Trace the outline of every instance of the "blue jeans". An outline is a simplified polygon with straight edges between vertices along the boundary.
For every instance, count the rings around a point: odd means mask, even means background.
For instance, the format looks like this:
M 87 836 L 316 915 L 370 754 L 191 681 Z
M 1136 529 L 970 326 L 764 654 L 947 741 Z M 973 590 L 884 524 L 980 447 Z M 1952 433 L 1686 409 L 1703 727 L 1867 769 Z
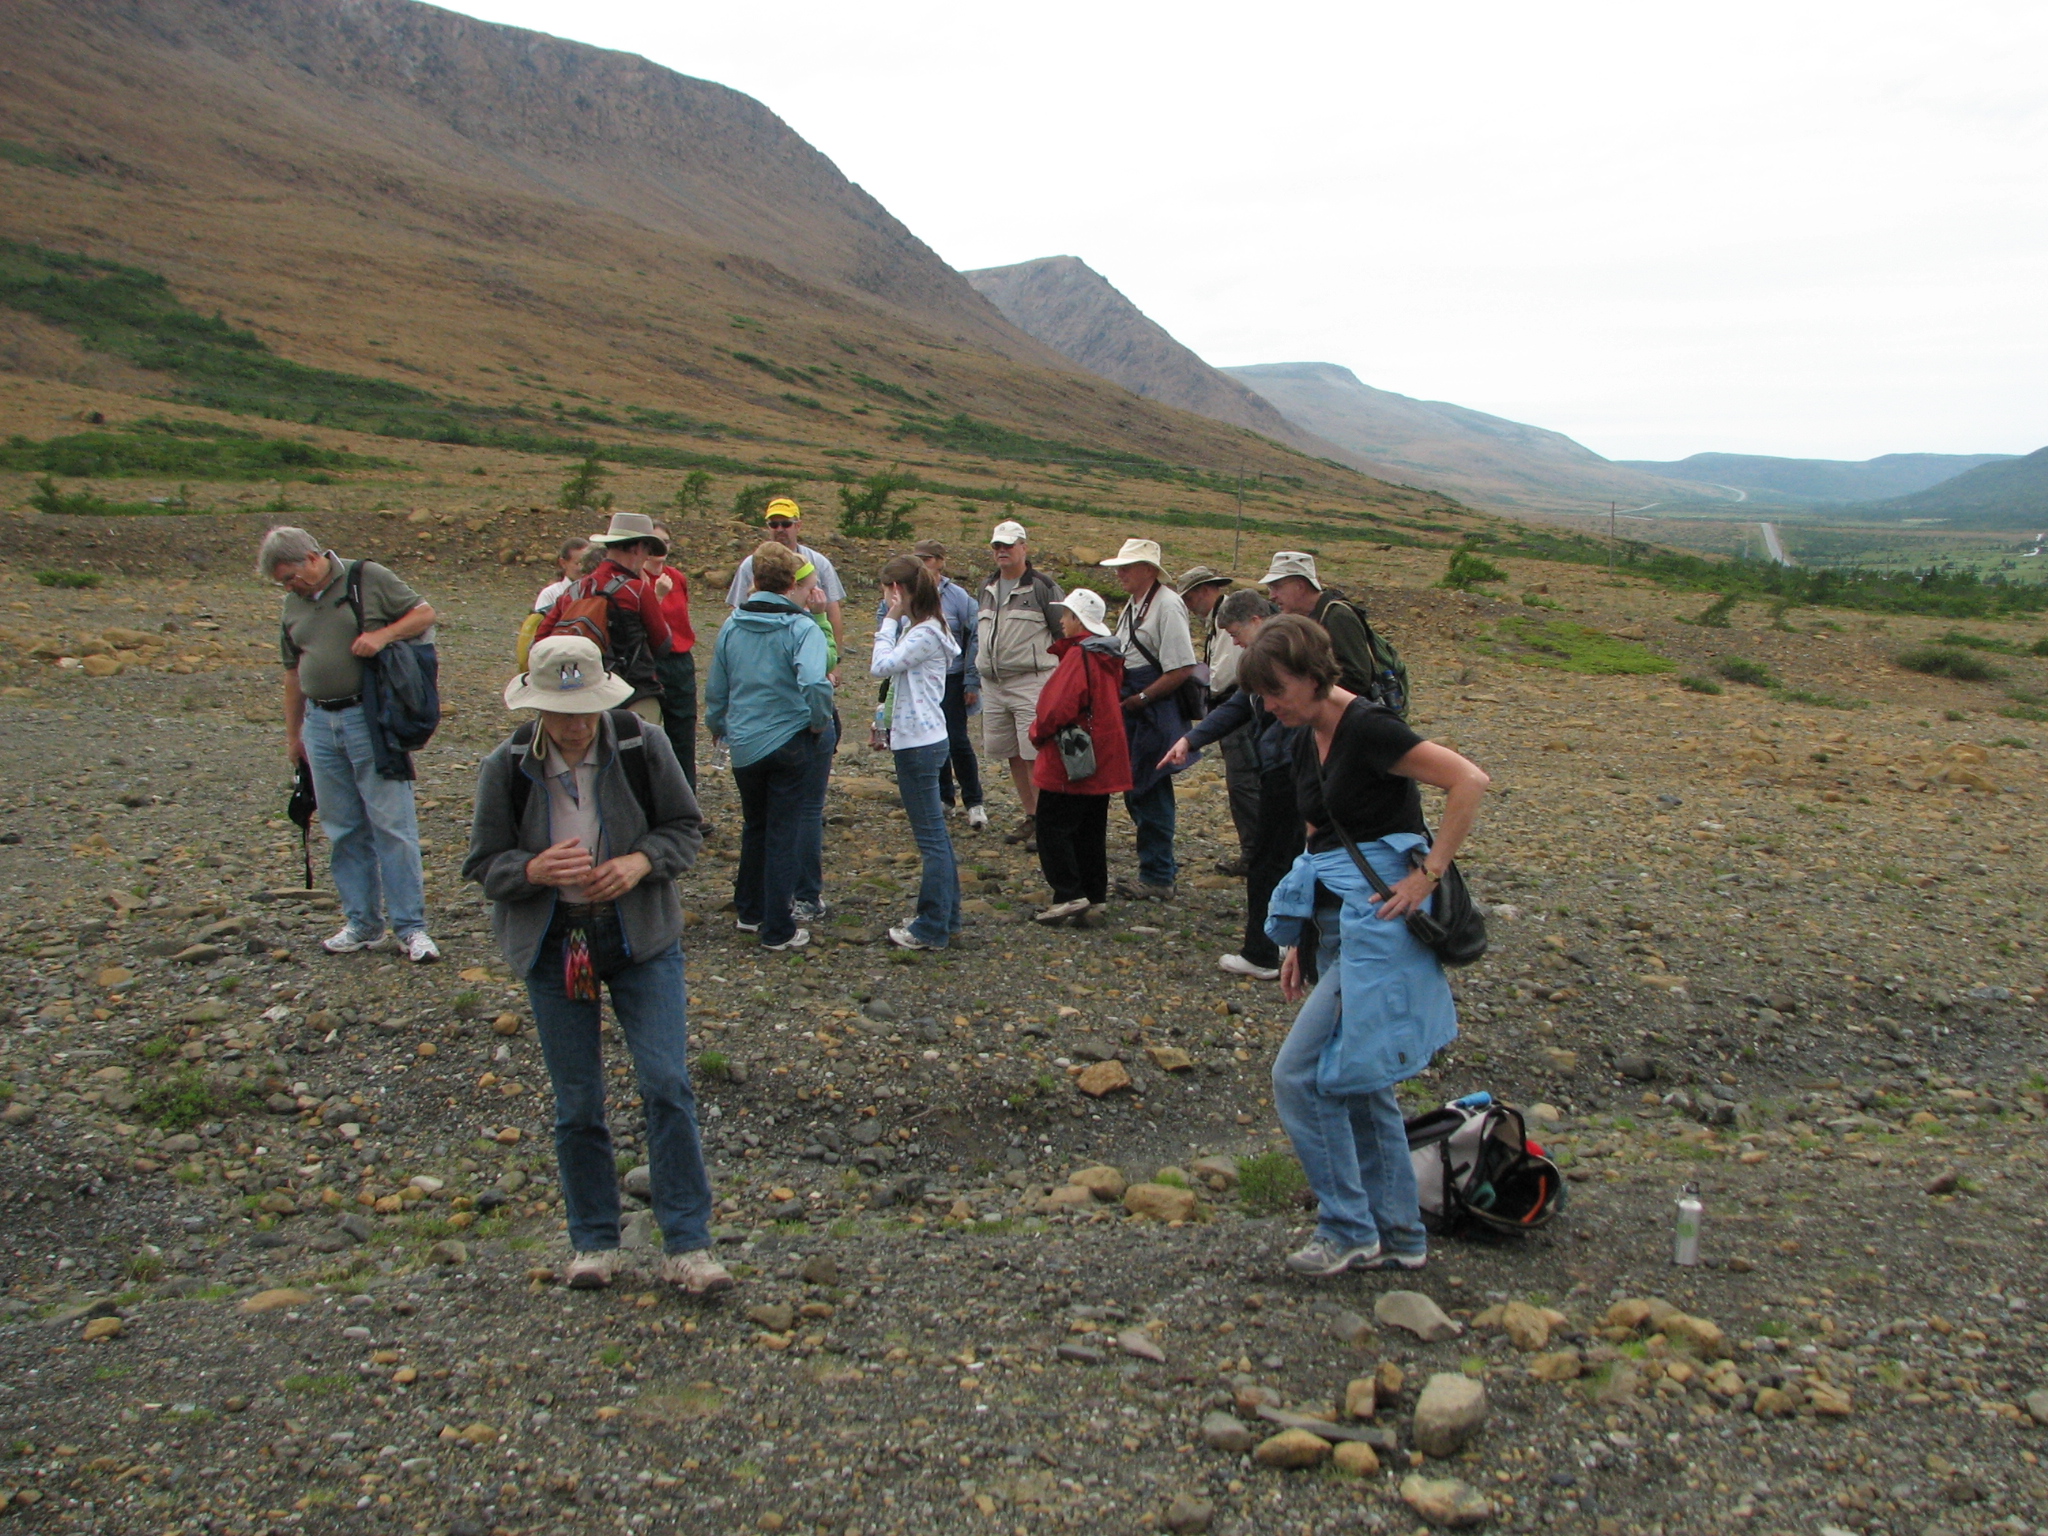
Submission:
M 360 705 L 336 712 L 307 705 L 300 735 L 313 776 L 322 827 L 331 844 L 331 870 L 347 923 L 359 933 L 382 934 L 388 922 L 400 937 L 425 929 L 423 879 L 413 782 L 380 777 L 376 771 L 369 730 Z
M 798 813 L 821 751 L 829 766 L 829 738 L 801 729 L 770 754 L 732 770 L 742 807 L 741 855 L 735 877 L 734 902 L 739 921 L 758 925 L 762 944 L 786 943 L 797 930 L 791 907 L 799 877 L 803 844 L 803 817 Z
M 1319 953 L 1320 981 L 1302 1006 L 1272 1068 L 1275 1107 L 1320 1205 L 1318 1232 L 1346 1248 L 1381 1243 L 1387 1251 L 1411 1255 L 1426 1252 L 1427 1243 L 1401 1109 L 1393 1087 L 1362 1095 L 1328 1097 L 1317 1090 L 1317 1069 L 1326 1043 L 1341 1024 L 1342 1001 L 1337 910 L 1331 907 L 1317 915 L 1323 938 Z
M 939 772 L 948 759 L 949 743 L 940 741 L 925 746 L 896 750 L 893 754 L 900 797 L 922 860 L 922 875 L 915 918 L 909 926 L 913 938 L 930 947 L 944 947 L 962 924 L 957 866 L 938 790 Z
M 667 1253 L 709 1248 L 712 1193 L 703 1158 L 693 1089 L 688 1076 L 684 961 L 680 945 L 673 943 L 650 959 L 627 966 L 608 982 L 613 1010 L 633 1060 L 646 1118 L 652 1202 Z M 569 999 L 564 993 L 560 938 L 552 936 L 542 947 L 525 983 L 556 1102 L 554 1133 L 557 1161 L 572 1244 L 578 1252 L 618 1248 L 620 1236 L 619 1179 L 606 1117 L 599 1002 Z
M 1126 809 L 1135 825 L 1140 879 L 1147 884 L 1167 886 L 1173 885 L 1178 874 L 1174 850 L 1176 827 L 1176 807 L 1172 776 L 1164 775 L 1146 791 L 1124 793 Z
M 983 804 L 984 799 L 977 757 L 969 735 L 964 672 L 947 674 L 942 701 L 942 709 L 948 732 L 949 759 L 940 776 L 939 787 L 942 801 L 949 806 L 955 802 L 954 781 L 957 774 L 960 802 L 969 808 Z
M 822 903 L 823 824 L 829 781 L 838 739 L 837 719 L 815 738 L 816 752 L 802 791 L 802 798 L 796 809 L 798 846 L 797 868 L 793 891 L 795 901 L 816 906 Z

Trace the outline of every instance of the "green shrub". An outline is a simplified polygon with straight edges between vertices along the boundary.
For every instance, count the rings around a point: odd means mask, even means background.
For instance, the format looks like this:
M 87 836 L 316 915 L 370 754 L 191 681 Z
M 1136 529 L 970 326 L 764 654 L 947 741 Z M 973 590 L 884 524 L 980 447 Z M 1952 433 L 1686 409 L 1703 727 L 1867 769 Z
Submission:
M 1275 1150 L 1261 1153 L 1242 1162 L 1239 1167 L 1239 1194 L 1241 1203 L 1249 1213 L 1256 1215 L 1281 1215 L 1297 1209 L 1299 1195 L 1308 1188 L 1305 1174 L 1299 1162 L 1290 1154 Z
M 2001 638 L 1978 635 L 1954 629 L 1950 629 L 1939 637 L 1939 645 L 2011 655 L 2026 655 L 2025 648 L 2013 642 Z
M 678 511 L 686 514 L 697 511 L 708 505 L 712 480 L 709 473 L 701 469 L 689 471 L 675 496 L 674 503 Z
M 103 578 L 96 573 L 61 570 L 40 570 L 34 573 L 37 583 L 45 587 L 71 589 L 91 589 L 101 585 Z
M 1778 683 L 1765 664 L 1741 658 L 1727 657 L 1716 662 L 1716 671 L 1724 678 L 1740 684 L 1765 688 L 1775 687 Z
M 784 480 L 747 484 L 736 493 L 732 507 L 734 519 L 757 528 L 762 524 L 768 503 L 779 497 L 794 497 L 795 489 L 794 483 Z
M 1445 575 L 1438 585 L 1442 588 L 1465 591 L 1480 583 L 1505 582 L 1509 574 L 1468 547 L 1460 547 L 1451 556 Z
M 1857 710 L 1871 707 L 1868 700 L 1840 697 L 1825 693 L 1798 689 L 1778 689 L 1773 696 L 1782 701 L 1840 710 Z
M 558 500 L 562 508 L 572 510 L 602 510 L 611 507 L 613 497 L 608 493 L 600 493 L 599 486 L 610 475 L 593 451 L 571 468 L 560 490 Z
M 203 1122 L 231 1112 L 232 1103 L 221 1094 L 197 1065 L 188 1065 L 159 1081 L 145 1085 L 136 1095 L 135 1114 L 167 1131 L 179 1132 L 186 1131 Z
M 1895 660 L 1900 667 L 1930 676 L 1946 676 L 1955 680 L 1976 682 L 1989 681 L 2005 676 L 2004 671 L 1967 650 L 1941 645 L 1921 645 L 1899 653 Z
M 1735 594 L 1723 594 L 1699 614 L 1686 621 L 1696 626 L 1725 629 L 1729 627 L 1729 617 L 1739 600 Z
M 907 538 L 914 530 L 908 515 L 923 503 L 920 498 L 892 505 L 895 493 L 918 485 L 917 476 L 892 470 L 870 476 L 856 484 L 843 484 L 837 489 L 841 505 L 838 529 L 849 537 L 899 540 Z
M 2036 640 L 2029 649 L 2029 654 L 2038 657 L 2048 657 L 2048 635 Z
M 729 1074 L 730 1068 L 730 1059 L 724 1052 L 713 1049 L 700 1052 L 696 1064 L 699 1075 L 720 1080 Z

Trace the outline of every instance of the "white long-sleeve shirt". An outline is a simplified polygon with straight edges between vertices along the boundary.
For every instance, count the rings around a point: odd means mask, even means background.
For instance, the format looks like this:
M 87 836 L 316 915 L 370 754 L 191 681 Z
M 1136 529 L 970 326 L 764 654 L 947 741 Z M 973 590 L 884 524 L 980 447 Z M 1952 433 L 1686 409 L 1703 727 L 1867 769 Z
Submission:
M 893 751 L 923 746 L 946 740 L 948 734 L 943 709 L 946 674 L 952 658 L 960 653 L 960 647 L 938 618 L 907 626 L 901 617 L 883 620 L 875 636 L 870 675 L 892 679 L 890 746 Z

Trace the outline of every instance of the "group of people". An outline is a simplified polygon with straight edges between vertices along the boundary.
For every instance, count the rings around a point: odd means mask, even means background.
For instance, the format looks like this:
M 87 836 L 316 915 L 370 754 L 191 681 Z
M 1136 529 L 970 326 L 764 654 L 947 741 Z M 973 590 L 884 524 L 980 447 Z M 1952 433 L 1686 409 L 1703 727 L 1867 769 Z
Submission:
M 1424 907 L 1474 823 L 1488 777 L 1465 757 L 1419 737 L 1377 697 L 1369 629 L 1305 553 L 1281 552 L 1255 593 L 1202 566 L 1167 583 L 1158 543 L 1135 537 L 1104 562 L 1127 599 L 1113 622 L 1097 590 L 1066 591 L 1031 564 L 1026 529 L 1006 520 L 992 532 L 993 573 L 973 600 L 944 574 L 945 548 L 929 540 L 885 563 L 869 674 L 882 685 L 870 742 L 889 751 L 922 872 L 914 916 L 888 933 L 904 949 L 944 948 L 961 927 L 960 885 L 945 809 L 957 801 L 974 829 L 989 824 L 968 719 L 980 714 L 982 753 L 1007 759 L 1023 813 L 1008 839 L 1034 847 L 1052 896 L 1037 921 L 1087 927 L 1108 901 L 1107 801 L 1121 793 L 1136 832 L 1139 876 L 1116 887 L 1129 900 L 1170 900 L 1179 874 L 1173 777 L 1211 743 L 1221 746 L 1247 890 L 1245 936 L 1222 969 L 1278 982 L 1302 1007 L 1272 1070 L 1276 1106 L 1321 1205 L 1316 1235 L 1286 1263 L 1299 1274 L 1422 1265 L 1427 1249 L 1394 1084 L 1422 1069 L 1456 1028 L 1442 969 L 1398 919 Z M 668 530 L 641 514 L 615 513 L 606 532 L 563 546 L 561 579 L 540 593 L 505 704 L 534 714 L 482 761 L 465 875 L 483 888 L 502 953 L 524 979 L 556 1100 L 555 1141 L 578 1288 L 609 1285 L 619 1266 L 619 1208 L 600 1049 L 600 996 L 609 989 L 646 1106 L 652 1198 L 664 1238 L 663 1278 L 700 1296 L 733 1285 L 710 1247 L 711 1198 L 685 1056 L 682 920 L 675 880 L 693 864 L 706 830 L 695 792 L 697 696 L 686 578 L 668 565 Z M 837 701 L 844 589 L 829 560 L 801 543 L 798 503 L 779 497 L 766 507 L 767 538 L 736 571 L 704 684 L 703 724 L 730 762 L 743 820 L 733 900 L 737 926 L 772 951 L 803 948 L 824 912 L 822 843 L 827 781 L 843 728 Z M 439 957 L 425 927 L 410 779 L 381 774 L 362 741 L 364 670 L 387 645 L 431 641 L 434 610 L 382 565 L 344 560 L 297 528 L 267 534 L 258 569 L 283 588 L 288 751 L 309 765 L 347 921 L 324 947 L 343 954 L 381 941 L 387 916 L 412 960 Z M 1416 1028 L 1428 1048 L 1381 1082 L 1328 1082 L 1320 1067 L 1341 1033 Z M 1423 822 L 1418 786 L 1447 792 L 1437 832 Z

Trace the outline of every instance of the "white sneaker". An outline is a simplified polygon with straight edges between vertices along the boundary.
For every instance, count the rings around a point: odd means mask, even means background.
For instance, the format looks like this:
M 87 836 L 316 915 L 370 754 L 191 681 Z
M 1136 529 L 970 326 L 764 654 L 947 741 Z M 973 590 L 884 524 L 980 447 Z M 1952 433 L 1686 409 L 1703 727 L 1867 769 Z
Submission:
M 623 1257 L 619 1249 L 577 1252 L 568 1268 L 565 1278 L 566 1285 L 573 1289 L 596 1289 L 608 1287 L 622 1265 Z
M 888 935 L 890 942 L 900 948 L 908 950 L 922 950 L 936 947 L 924 943 L 915 937 L 908 926 L 889 928 Z
M 658 1274 L 663 1282 L 680 1287 L 693 1296 L 712 1294 L 733 1289 L 735 1279 L 708 1248 L 667 1254 L 661 1262 Z
M 807 928 L 797 928 L 789 940 L 779 944 L 767 944 L 762 947 L 768 952 L 780 952 L 805 948 L 811 943 L 811 935 Z
M 398 942 L 400 949 L 410 961 L 420 964 L 433 963 L 441 960 L 441 954 L 435 943 L 424 930 L 417 930 L 400 938 Z
M 737 931 L 745 933 L 754 933 L 759 931 L 760 926 L 759 922 L 751 923 L 741 920 L 736 920 L 735 925 Z
M 383 931 L 366 932 L 349 925 L 321 942 L 323 949 L 330 954 L 344 954 L 358 952 L 372 947 L 383 940 Z
M 1278 969 L 1262 967 L 1247 960 L 1240 954 L 1231 953 L 1221 956 L 1218 962 L 1218 969 L 1224 972 L 1265 981 L 1277 979 L 1280 973 Z
M 968 808 L 966 815 L 967 822 L 970 828 L 977 830 L 985 830 L 989 824 L 989 819 L 985 809 L 982 805 L 976 805 Z

